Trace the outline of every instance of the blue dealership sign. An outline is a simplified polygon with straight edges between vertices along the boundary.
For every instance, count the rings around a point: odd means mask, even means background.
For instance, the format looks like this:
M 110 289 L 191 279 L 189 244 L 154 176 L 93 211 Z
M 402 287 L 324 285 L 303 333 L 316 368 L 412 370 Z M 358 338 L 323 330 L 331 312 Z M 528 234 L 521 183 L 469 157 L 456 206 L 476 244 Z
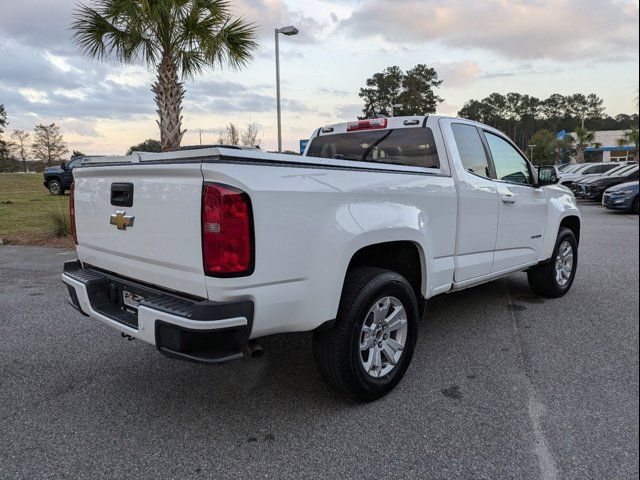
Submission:
M 302 155 L 304 152 L 306 148 L 309 141 L 308 139 L 304 139 L 299 141 L 300 149 L 300 154 Z

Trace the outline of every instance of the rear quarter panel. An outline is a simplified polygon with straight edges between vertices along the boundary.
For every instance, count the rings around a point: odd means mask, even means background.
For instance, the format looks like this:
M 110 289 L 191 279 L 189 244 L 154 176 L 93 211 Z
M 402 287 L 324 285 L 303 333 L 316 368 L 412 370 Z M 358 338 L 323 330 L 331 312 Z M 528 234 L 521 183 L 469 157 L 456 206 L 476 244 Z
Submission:
M 256 337 L 278 332 L 310 330 L 336 317 L 346 269 L 354 253 L 367 245 L 398 240 L 411 241 L 417 245 L 424 259 L 423 295 L 427 296 L 435 289 L 450 285 L 452 276 L 456 218 L 456 195 L 452 177 L 447 176 L 312 168 L 293 165 L 261 167 L 236 163 L 204 163 L 203 180 L 233 185 L 245 191 L 251 196 L 254 219 L 256 254 L 255 271 L 250 277 L 226 279 L 208 277 L 206 281 L 209 297 L 215 301 L 241 297 L 253 299 L 256 305 L 256 318 L 252 336 Z

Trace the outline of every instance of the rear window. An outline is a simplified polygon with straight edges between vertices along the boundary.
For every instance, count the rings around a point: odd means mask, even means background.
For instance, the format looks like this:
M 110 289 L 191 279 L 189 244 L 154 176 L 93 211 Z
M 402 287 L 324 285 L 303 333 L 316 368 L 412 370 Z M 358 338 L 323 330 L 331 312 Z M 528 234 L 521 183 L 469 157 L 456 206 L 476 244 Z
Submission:
M 391 130 L 373 130 L 322 136 L 313 139 L 307 152 L 307 156 L 314 157 L 394 164 L 430 168 L 439 168 L 440 165 L 433 134 L 430 128 L 406 128 Z

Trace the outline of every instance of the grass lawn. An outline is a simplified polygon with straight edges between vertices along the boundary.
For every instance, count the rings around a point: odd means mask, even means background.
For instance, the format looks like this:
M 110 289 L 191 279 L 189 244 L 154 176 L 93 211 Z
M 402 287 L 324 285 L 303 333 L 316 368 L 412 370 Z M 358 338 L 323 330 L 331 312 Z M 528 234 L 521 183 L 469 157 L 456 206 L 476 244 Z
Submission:
M 42 172 L 32 174 L 0 174 L 0 238 L 9 243 L 68 245 L 69 239 L 57 239 L 54 234 L 54 224 L 51 214 L 55 212 L 68 212 L 68 194 L 64 196 L 52 196 L 44 186 Z

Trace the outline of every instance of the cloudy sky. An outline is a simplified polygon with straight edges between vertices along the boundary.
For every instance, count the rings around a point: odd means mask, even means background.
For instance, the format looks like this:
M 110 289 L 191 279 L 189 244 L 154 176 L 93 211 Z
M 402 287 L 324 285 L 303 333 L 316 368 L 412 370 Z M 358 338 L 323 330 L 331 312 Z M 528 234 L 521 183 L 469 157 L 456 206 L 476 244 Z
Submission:
M 515 91 L 543 98 L 553 93 L 595 93 L 604 98 L 608 114 L 634 113 L 637 93 L 639 59 L 638 0 L 235 0 L 235 11 L 260 25 L 260 47 L 253 62 L 243 71 L 210 71 L 188 84 L 184 110 L 185 144 L 197 144 L 200 128 L 205 142 L 214 142 L 220 130 L 229 120 L 243 126 L 252 121 L 261 124 L 264 149 L 276 148 L 273 28 L 293 24 L 302 31 L 298 37 L 283 37 L 281 43 L 284 147 L 297 150 L 298 141 L 323 124 L 354 119 L 362 107 L 357 92 L 369 76 L 393 64 L 408 69 L 421 62 L 435 67 L 445 82 L 439 93 L 445 100 L 438 113 L 455 114 L 467 99 L 484 97 L 490 93 Z M 36 122 L 60 123 L 69 146 L 89 154 L 122 153 L 131 145 L 147 138 L 159 138 L 153 97 L 149 89 L 154 74 L 144 67 L 102 63 L 81 57 L 70 40 L 70 26 L 75 0 L 3 0 L 0 22 L 0 100 L 9 114 L 10 128 L 31 130 Z

